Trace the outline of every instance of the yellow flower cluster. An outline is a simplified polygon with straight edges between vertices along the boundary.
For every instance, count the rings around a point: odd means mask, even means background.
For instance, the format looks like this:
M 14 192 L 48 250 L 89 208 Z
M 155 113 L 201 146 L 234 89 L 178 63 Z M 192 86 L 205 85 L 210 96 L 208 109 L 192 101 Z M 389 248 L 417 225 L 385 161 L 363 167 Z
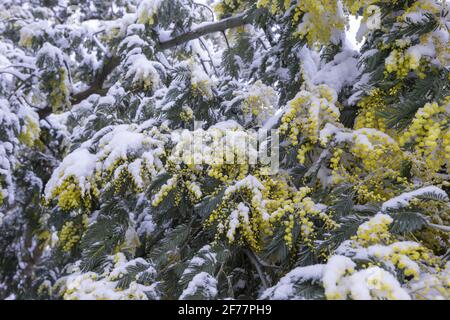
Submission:
M 257 6 L 258 8 L 265 7 L 263 8 L 268 8 L 271 13 L 274 14 L 287 11 L 290 7 L 291 0 L 286 0 L 282 3 L 278 0 L 258 0 L 257 2 Z M 281 5 L 282 7 L 279 6 Z
M 194 181 L 186 181 L 185 184 L 186 187 L 189 192 L 190 196 L 191 196 L 191 200 L 193 203 L 197 202 L 201 199 L 203 194 L 199 185 L 199 184 Z
M 391 241 L 391 235 L 389 231 L 389 228 L 393 220 L 390 216 L 383 214 L 378 214 L 372 218 L 358 227 L 357 234 L 352 239 L 356 241 L 359 245 L 366 246 L 382 243 L 387 244 Z
M 405 241 L 396 241 L 393 235 L 389 235 L 388 227 L 393 220 L 388 215 L 378 214 L 359 227 L 358 233 L 351 242 L 352 257 L 357 261 L 365 260 L 370 262 L 357 264 L 349 258 L 344 256 L 331 256 L 324 268 L 323 283 L 327 299 L 408 299 L 412 298 L 433 299 L 446 299 L 450 296 L 449 269 L 450 263 L 446 263 L 445 268 L 441 268 L 442 261 L 433 255 L 431 251 L 417 242 Z M 397 280 L 399 272 L 405 277 L 401 283 Z M 362 269 L 355 270 L 357 266 Z
M 436 103 L 429 103 L 418 111 L 413 122 L 405 132 L 397 133 L 392 130 L 388 130 L 382 117 L 376 115 L 380 111 L 387 110 L 388 101 L 397 99 L 399 91 L 407 89 L 405 81 L 395 81 L 396 84 L 386 89 L 376 88 L 358 102 L 359 111 L 355 124 L 355 129 L 374 128 L 388 134 L 397 141 L 402 150 L 403 155 L 398 157 L 392 157 L 401 161 L 405 160 L 411 164 L 411 171 L 414 175 L 429 181 L 433 180 L 434 184 L 445 181 L 438 172 L 443 169 L 448 168 L 450 148 L 447 148 L 450 134 L 448 129 L 449 109 L 449 97 L 440 106 Z M 442 2 L 431 0 L 421 0 L 409 4 L 397 19 L 397 28 L 406 27 L 407 19 L 416 18 L 418 13 L 422 15 L 428 13 L 435 15 L 439 25 L 438 29 L 421 35 L 418 44 L 416 38 L 405 37 L 394 42 L 381 44 L 378 49 L 386 51 L 389 55 L 385 62 L 385 76 L 393 75 L 400 80 L 404 79 L 410 72 L 414 72 L 415 76 L 424 79 L 431 72 L 435 72 L 439 61 L 442 67 L 448 65 L 449 49 L 447 43 L 442 43 L 442 32 L 448 32 L 443 25 L 442 8 Z M 406 180 L 395 174 L 385 177 L 389 179 L 406 185 Z M 345 5 L 358 7 L 361 1 L 345 1 Z M 393 162 L 394 166 L 387 166 L 392 173 L 398 172 L 400 168 Z M 378 201 L 373 196 L 365 198 Z M 412 149 L 413 153 L 407 152 Z M 429 62 L 433 60 L 433 65 Z
M 397 25 L 406 27 L 409 19 L 416 17 L 417 14 L 430 14 L 436 17 L 438 24 L 437 31 L 435 29 L 427 33 L 421 34 L 419 38 L 419 43 L 411 47 L 411 41 L 408 39 L 402 39 L 398 40 L 392 45 L 387 45 L 385 48 L 393 49 L 386 61 L 386 74 L 395 73 L 399 79 L 405 78 L 410 71 L 414 71 L 416 75 L 423 79 L 426 77 L 426 71 L 430 64 L 429 61 L 434 60 L 439 62 L 444 67 L 448 65 L 449 61 L 450 48 L 442 36 L 441 31 L 448 33 L 448 30 L 445 25 L 445 17 L 444 12 L 448 11 L 445 3 L 433 0 L 422 0 L 411 3 L 404 11 L 401 15 L 397 16 Z
M 428 103 L 422 108 L 418 110 L 409 128 L 404 132 L 399 141 L 402 146 L 412 144 L 416 155 L 425 162 L 427 167 L 434 172 L 438 172 L 447 162 L 447 172 L 450 172 L 450 109 L 450 96 L 448 96 L 441 107 L 436 102 L 432 103 Z
M 442 66 L 448 66 L 450 62 L 450 46 L 444 41 L 442 41 L 442 38 L 438 35 L 440 34 L 435 34 L 431 33 L 433 34 L 426 34 L 421 36 L 420 39 L 420 43 L 425 45 L 431 43 L 433 44 L 435 52 L 436 57 Z
M 137 9 L 137 23 L 143 24 L 152 25 L 155 23 L 155 19 L 159 5 L 160 1 L 147 0 L 143 0 L 139 5 Z
M 408 51 L 402 51 L 399 49 L 394 49 L 386 60 L 385 63 L 386 71 L 388 74 L 392 73 L 396 74 L 397 78 L 402 79 L 408 75 L 410 71 L 414 71 L 418 69 L 421 65 L 421 61 L 419 60 L 417 56 Z M 422 73 L 418 73 L 421 78 L 423 78 L 426 76 Z
M 350 13 L 354 15 L 358 14 L 359 10 L 362 8 L 366 9 L 369 5 L 380 2 L 382 1 L 378 0 L 343 0 L 343 2 L 344 6 L 348 9 Z M 396 2 L 397 0 L 391 1 L 393 0 L 389 0 L 392 2 Z M 368 16 L 364 15 L 366 19 L 367 17 Z
M 333 153 L 332 157 L 330 159 L 330 167 L 332 171 L 332 181 L 334 184 L 338 184 L 342 182 L 343 181 L 343 177 L 339 174 L 340 164 L 342 155 L 344 152 L 341 148 L 336 148 Z
M 319 0 L 307 0 L 305 1 L 298 1 L 296 8 L 296 12 L 294 15 L 294 22 L 299 19 L 299 14 L 304 13 L 302 20 L 297 28 L 298 34 L 307 39 L 309 44 L 312 45 L 317 42 L 324 44 L 328 43 L 336 31 L 344 30 L 346 22 L 343 12 L 341 12 L 337 1 Z
M 363 224 L 358 228 L 357 235 L 352 238 L 356 250 L 362 250 L 371 258 L 375 259 L 378 265 L 387 263 L 393 265 L 397 268 L 402 271 L 405 276 L 412 280 L 419 280 L 421 269 L 427 270 L 432 267 L 439 272 L 439 260 L 433 256 L 432 252 L 417 242 L 397 242 L 393 235 L 389 232 L 389 228 L 393 220 L 390 216 L 379 213 L 368 221 Z
M 30 147 L 32 147 L 35 143 L 35 141 L 39 139 L 40 133 L 41 131 L 38 122 L 30 117 L 26 117 L 25 122 L 21 129 L 21 131 L 19 135 L 19 141 L 25 144 Z
M 416 280 L 418 280 L 420 271 L 417 264 L 413 262 L 432 263 L 428 250 L 422 246 L 410 245 L 401 245 L 402 243 L 398 244 L 392 244 L 392 251 L 393 251 L 390 255 L 382 257 L 384 260 L 392 262 L 396 267 L 403 271 L 404 275 L 408 277 L 411 276 Z
M 401 284 L 390 271 L 383 269 L 383 264 L 370 262 L 366 264 L 358 265 L 348 257 L 335 255 L 330 258 L 324 269 L 323 282 L 326 298 L 333 300 L 349 299 L 360 300 L 399 300 L 411 299 L 407 290 Z M 360 255 L 365 256 L 364 248 Z M 386 246 L 385 249 L 390 250 Z
M 384 272 L 381 272 L 371 276 L 367 279 L 367 283 L 370 288 L 373 288 L 373 292 L 378 294 L 374 294 L 376 298 L 378 295 L 383 297 L 383 296 L 390 300 L 397 300 L 401 298 L 396 295 L 394 288 L 389 281 L 386 281 L 386 278 L 383 276 Z
M 400 283 L 392 271 L 383 269 L 384 263 L 392 264 L 392 261 L 377 262 L 362 266 L 362 269 L 354 271 L 355 263 L 346 257 L 338 256 L 332 257 L 325 267 L 323 282 L 325 293 L 327 299 L 339 300 L 343 299 L 368 300 L 378 299 L 385 300 L 405 300 L 416 299 L 427 300 L 442 299 L 447 300 L 450 295 L 449 271 L 450 267 L 450 262 L 441 272 L 440 268 L 426 272 L 430 265 L 425 262 L 421 265 L 422 270 L 417 269 L 419 265 L 408 257 L 415 256 L 417 260 L 422 255 L 428 256 L 420 250 L 413 249 L 411 252 L 405 253 L 401 256 L 408 261 L 411 267 L 403 265 L 403 272 L 406 278 L 406 283 Z M 337 257 L 345 261 L 345 265 L 336 260 Z M 388 251 L 392 251 L 390 247 L 383 247 Z M 403 264 L 403 262 L 393 264 L 398 266 Z M 399 243 L 403 245 L 406 243 Z
M 218 232 L 216 236 L 218 238 L 225 233 L 230 243 L 237 243 L 243 245 L 248 245 L 257 252 L 260 248 L 261 234 L 271 234 L 269 218 L 262 193 L 265 187 L 258 179 L 253 176 L 248 176 L 244 179 L 239 181 L 226 189 L 225 193 L 220 205 L 210 215 L 206 223 L 207 227 L 216 223 Z M 240 237 L 237 237 L 238 230 Z
M 301 187 L 298 191 L 294 191 L 290 196 L 290 197 L 281 202 L 281 206 L 270 214 L 270 220 L 272 228 L 276 223 L 281 222 L 285 225 L 285 234 L 284 239 L 288 247 L 290 248 L 294 245 L 293 240 L 293 230 L 296 223 L 300 225 L 301 242 L 312 247 L 315 237 L 314 220 L 316 219 L 321 221 L 325 227 L 326 230 L 334 229 L 337 225 L 332 218 L 321 210 L 318 209 L 312 199 L 306 196 L 313 191 L 307 187 Z
M 359 203 L 365 203 L 373 201 L 378 202 L 385 201 L 396 194 L 397 188 L 409 186 L 407 179 L 401 176 L 401 161 L 407 157 L 395 141 L 385 134 L 374 129 L 361 129 L 349 132 L 342 132 L 341 135 L 346 137 L 345 139 L 334 146 L 333 153 L 330 159 L 330 168 L 332 171 L 332 182 L 337 184 L 343 181 L 347 181 L 353 184 Z M 327 144 L 329 139 L 322 139 L 322 143 Z M 398 159 L 394 164 L 391 159 Z
M 393 155 L 397 155 L 400 151 L 398 144 L 386 135 L 380 134 L 376 131 L 371 131 L 362 129 L 359 134 L 354 136 L 353 140 L 354 142 L 350 150 L 352 154 L 362 160 L 364 168 L 369 172 L 373 172 L 379 167 L 381 163 L 387 161 L 387 156 Z M 368 144 L 365 139 L 369 140 Z
M 70 252 L 73 247 L 80 241 L 81 237 L 79 228 L 76 227 L 73 221 L 67 221 L 63 226 L 59 234 L 59 242 L 64 252 Z
M 152 202 L 152 206 L 156 207 L 160 204 L 169 193 L 171 191 L 177 187 L 178 177 L 178 175 L 175 175 L 169 179 L 161 188 L 158 193 L 154 196 L 154 198 Z
M 436 267 L 436 273 L 432 274 L 429 274 L 425 277 L 420 277 L 419 281 L 410 284 L 413 297 L 420 300 L 450 300 L 450 262 L 447 262 L 444 268 Z
M 257 151 L 256 147 L 257 141 L 254 133 L 246 131 L 236 123 L 232 124 L 230 121 L 231 127 L 210 127 L 207 131 L 199 129 L 194 131 L 184 130 L 179 136 L 179 140 L 173 149 L 167 163 L 171 172 L 177 173 L 181 170 L 189 169 L 185 172 L 201 173 L 228 184 L 235 180 L 242 180 L 252 170 L 257 166 Z M 201 143 L 196 143 L 193 141 L 201 141 Z M 190 181 L 190 176 L 186 178 Z
M 220 164 L 220 163 L 216 165 L 212 165 L 208 172 L 209 176 L 216 179 L 228 184 L 232 182 L 234 179 L 238 180 L 242 180 L 248 174 L 250 169 L 250 165 L 246 163 L 238 164 Z
M 307 39 L 310 45 L 317 43 L 325 44 L 328 43 L 335 32 L 343 30 L 346 24 L 346 20 L 337 1 L 319 0 L 305 0 L 303 1 L 298 1 L 292 11 L 292 22 L 297 25 L 297 34 Z M 265 7 L 273 14 L 283 14 L 290 10 L 291 1 L 286 0 L 282 3 L 276 0 L 260 0 L 256 3 L 258 7 Z
M 123 127 L 119 126 L 117 132 L 113 131 L 104 136 L 99 142 L 99 151 L 96 155 L 83 148 L 77 149 L 67 156 L 54 173 L 46 187 L 45 200 L 49 205 L 52 200 L 57 200 L 60 208 L 65 211 L 77 209 L 91 210 L 92 201 L 99 198 L 100 190 L 112 188 L 116 193 L 120 193 L 125 188 L 136 193 L 142 192 L 144 186 L 149 184 L 152 178 L 158 175 L 163 168 L 162 158 L 165 157 L 165 144 L 167 140 L 167 136 L 155 127 L 143 132 L 136 131 L 136 126 L 132 125 L 130 130 L 123 130 Z M 130 136 L 129 142 L 125 139 L 119 139 L 121 143 L 114 143 L 122 133 Z M 138 146 L 142 149 L 137 150 Z
M 298 190 L 289 183 L 290 177 L 286 174 L 281 173 L 273 176 L 265 177 L 257 174 L 255 175 L 261 179 L 264 186 L 265 187 L 262 191 L 263 198 L 266 199 L 265 206 L 269 213 L 272 213 L 278 209 L 282 207 L 287 199 L 291 199 L 293 194 Z
M 329 231 L 337 226 L 331 217 L 320 209 L 308 195 L 312 192 L 311 188 L 305 187 L 297 189 L 290 182 L 290 177 L 282 174 L 275 176 L 261 175 L 257 173 L 253 176 L 249 176 L 228 188 L 219 206 L 211 214 L 206 225 L 217 224 L 217 237 L 225 234 L 229 242 L 244 245 L 250 245 L 256 252 L 261 247 L 261 243 L 267 238 L 262 236 L 271 236 L 279 226 L 284 226 L 284 239 L 289 249 L 294 247 L 294 225 L 300 226 L 300 236 L 302 243 L 312 246 L 316 235 L 315 222 L 320 221 L 320 225 Z
M 191 84 L 191 88 L 194 95 L 198 95 L 209 99 L 210 98 L 212 97 L 211 84 L 211 82 L 207 80 L 199 80 L 201 81 L 193 82 Z
M 110 183 L 112 184 L 116 193 L 120 193 L 124 185 L 126 188 L 135 192 L 135 193 L 139 193 L 143 191 L 143 183 L 144 179 L 148 182 L 150 175 L 145 165 L 142 165 L 142 161 L 137 160 L 133 162 L 122 157 L 116 160 L 112 165 L 103 172 L 101 171 L 96 171 L 95 176 L 97 182 L 103 187 Z M 136 171 L 134 175 L 131 171 L 130 173 L 130 168 L 132 164 L 136 164 L 137 173 Z
M 259 107 L 260 105 L 261 107 L 261 99 L 257 96 L 251 96 L 247 98 L 243 105 L 243 111 L 246 113 L 250 113 L 255 116 L 258 116 L 260 112 Z
M 51 91 L 49 94 L 49 101 L 52 108 L 55 113 L 63 111 L 65 105 L 69 105 L 69 100 L 70 94 L 69 89 L 66 85 L 67 77 L 67 70 L 64 68 L 59 68 L 58 72 L 52 73 L 49 80 L 49 84 Z
M 276 91 L 272 87 L 264 85 L 259 79 L 258 81 L 248 87 L 247 91 L 235 93 L 237 96 L 241 96 L 243 99 L 243 106 L 242 108 L 245 114 L 250 114 L 257 119 L 261 123 L 273 114 L 274 108 L 277 102 L 277 98 Z
M 89 177 L 80 177 L 84 179 L 81 183 L 76 176 L 72 175 L 64 178 L 64 171 L 59 172 L 59 176 L 62 180 L 55 179 L 56 183 L 46 196 L 45 201 L 48 206 L 52 200 L 57 200 L 58 206 L 65 211 L 69 211 L 81 208 L 88 211 L 91 209 L 93 200 L 99 199 L 101 189 L 107 188 L 111 188 L 118 194 L 125 188 L 136 193 L 142 192 L 144 186 L 149 184 L 152 177 L 158 172 L 159 168 L 155 167 L 155 163 L 149 164 L 145 158 L 129 159 L 125 157 L 118 157 L 110 166 L 100 170 L 95 170 Z M 100 161 L 105 161 L 109 153 L 100 157 Z M 156 153 L 153 155 L 161 155 Z
M 217 194 L 218 190 L 206 194 L 202 191 L 200 179 L 202 179 L 207 175 L 215 178 L 226 185 L 230 185 L 235 178 L 242 175 L 236 175 L 236 173 L 239 169 L 240 165 L 218 165 L 213 167 L 213 169 L 206 169 L 202 166 L 188 166 L 184 164 L 176 164 L 169 160 L 167 163 L 167 172 L 172 174 L 172 176 L 160 189 L 155 195 L 152 202 L 153 207 L 159 206 L 162 202 L 169 194 L 172 190 L 174 193 L 174 200 L 176 205 L 183 200 L 182 197 L 186 193 L 189 197 L 191 204 L 196 204 L 206 196 L 208 195 L 212 196 Z M 229 168 L 228 175 L 218 171 L 214 171 L 214 168 L 218 170 L 221 168 Z M 241 176 L 244 178 L 246 174 Z
M 185 122 L 187 122 L 193 119 L 194 115 L 193 111 L 190 107 L 186 106 L 184 106 L 183 105 L 182 110 L 180 113 L 180 119 Z
M 297 146 L 299 142 L 298 138 L 300 133 L 305 140 L 298 152 L 298 159 L 300 163 L 305 163 L 305 154 L 309 151 L 318 143 L 320 130 L 329 122 L 336 123 L 339 119 L 340 114 L 338 109 L 335 105 L 336 101 L 336 95 L 334 91 L 325 85 L 321 85 L 313 88 L 311 92 L 303 90 L 292 100 L 288 102 L 288 107 L 281 119 L 280 134 L 288 134 L 290 140 L 293 146 Z
M 74 209 L 80 208 L 84 208 L 90 211 L 92 200 L 99 197 L 99 190 L 96 188 L 95 183 L 92 183 L 90 192 L 86 192 L 82 191 L 80 186 L 76 177 L 70 176 L 66 179 L 58 186 L 52 191 L 51 199 L 55 199 L 58 198 L 58 205 L 62 210 L 66 211 L 70 211 Z
M 235 13 L 243 11 L 245 9 L 247 4 L 245 0 L 221 0 L 223 1 L 217 2 L 214 6 L 214 10 L 216 14 L 220 17 L 225 14 L 230 13 Z
M 402 288 L 400 284 L 392 274 L 377 266 L 370 266 L 357 271 L 353 270 L 353 265 L 351 265 L 338 277 L 334 277 L 327 275 L 335 270 L 328 271 L 323 282 L 325 289 L 325 295 L 328 300 L 341 300 L 345 299 L 364 300 L 409 300 L 410 298 L 406 290 Z M 334 285 L 328 278 L 335 280 Z M 325 268 L 328 269 L 329 262 Z M 341 257 L 347 259 L 346 257 Z
M 377 115 L 377 113 L 385 110 L 386 106 L 385 98 L 386 96 L 384 92 L 378 88 L 374 88 L 376 89 L 371 90 L 368 95 L 362 98 L 358 103 L 359 110 L 358 111 L 358 115 L 355 121 L 354 129 L 369 128 L 373 128 L 381 131 L 386 133 L 386 124 L 384 118 Z M 393 88 L 389 91 L 389 95 L 394 95 L 398 90 L 397 88 Z
M 191 72 L 190 76 L 191 92 L 193 96 L 200 96 L 207 100 L 213 98 L 213 88 L 215 83 L 214 79 L 209 76 L 193 59 L 188 59 L 188 66 Z

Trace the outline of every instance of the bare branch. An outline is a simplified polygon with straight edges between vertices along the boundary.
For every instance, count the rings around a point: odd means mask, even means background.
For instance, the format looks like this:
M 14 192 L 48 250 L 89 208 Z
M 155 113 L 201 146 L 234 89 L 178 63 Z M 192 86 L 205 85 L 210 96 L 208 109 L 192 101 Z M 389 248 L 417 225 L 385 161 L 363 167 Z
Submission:
M 440 225 L 438 224 L 428 223 L 428 226 L 432 227 L 432 228 L 440 230 L 446 232 L 450 232 L 450 226 Z
M 89 88 L 81 92 L 74 94 L 71 98 L 71 103 L 76 104 L 82 101 L 91 95 L 96 93 L 98 94 L 103 93 L 103 84 L 109 75 L 120 63 L 120 58 L 117 56 L 110 56 L 112 57 L 107 57 L 100 72 L 98 72 L 94 79 Z
M 253 17 L 247 12 L 241 14 L 215 22 L 202 25 L 192 30 L 174 38 L 166 41 L 160 42 L 159 47 L 164 50 L 180 45 L 184 43 L 198 38 L 204 35 L 216 32 L 220 32 L 228 29 L 238 27 L 250 23 Z
M 16 71 L 17 70 L 0 70 L 0 74 L 4 73 L 12 75 L 19 79 L 19 80 L 24 81 L 26 80 L 25 75 L 21 73 Z
M 261 264 L 260 263 L 252 251 L 248 249 L 244 249 L 244 251 L 247 256 L 256 269 L 262 284 L 264 288 L 268 288 L 270 286 L 269 285 L 266 278 L 264 273 L 261 268 Z

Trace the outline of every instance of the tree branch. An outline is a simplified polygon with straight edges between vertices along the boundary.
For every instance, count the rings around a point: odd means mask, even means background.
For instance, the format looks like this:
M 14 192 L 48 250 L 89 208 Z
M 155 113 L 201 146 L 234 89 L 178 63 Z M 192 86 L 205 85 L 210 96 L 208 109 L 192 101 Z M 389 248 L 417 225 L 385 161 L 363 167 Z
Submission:
M 106 90 L 102 87 L 105 81 L 109 75 L 120 63 L 120 57 L 114 55 L 110 57 L 106 57 L 103 66 L 99 72 L 95 76 L 93 81 L 89 87 L 85 90 L 78 93 L 74 94 L 70 97 L 70 101 L 72 105 L 78 104 L 79 103 L 93 94 L 104 94 Z M 40 119 L 44 119 L 53 112 L 51 105 L 45 108 L 37 110 Z
M 114 55 L 110 57 L 107 57 L 103 66 L 99 73 L 95 77 L 89 88 L 83 91 L 73 95 L 70 100 L 72 104 L 76 104 L 82 101 L 88 97 L 92 94 L 98 93 L 102 93 L 103 89 L 103 84 L 106 79 L 111 72 L 120 64 L 120 58 Z
M 194 29 L 172 39 L 166 41 L 160 42 L 159 46 L 161 50 L 165 50 L 184 43 L 198 38 L 204 35 L 216 32 L 220 32 L 232 28 L 238 27 L 247 24 L 251 22 L 253 18 L 248 12 L 245 12 L 229 18 L 223 19 L 217 22 L 207 23 L 209 24 L 202 25 Z
M 238 27 L 250 23 L 253 19 L 253 15 L 246 12 L 215 22 L 205 24 L 174 38 L 159 43 L 159 49 L 164 50 L 177 46 L 189 41 L 193 40 L 210 33 L 218 32 L 222 32 L 228 29 Z M 109 75 L 120 63 L 120 57 L 113 55 L 110 57 L 106 57 L 102 69 L 98 72 L 90 86 L 86 90 L 72 95 L 70 101 L 72 105 L 79 103 L 93 94 L 104 94 L 106 90 L 102 86 Z M 37 111 L 41 119 L 45 118 L 53 112 L 51 106 Z
M 264 272 L 262 271 L 260 263 L 252 251 L 248 249 L 244 249 L 244 251 L 247 256 L 251 262 L 254 266 L 258 274 L 262 284 L 265 289 L 269 287 L 269 285 L 265 276 Z
M 440 225 L 438 224 L 428 223 L 428 226 L 445 232 L 450 232 L 450 226 Z
M 206 24 L 196 28 L 172 39 L 158 43 L 161 50 L 165 50 L 181 44 L 198 38 L 204 35 L 215 32 L 225 31 L 226 29 L 238 27 L 250 23 L 253 18 L 248 12 L 244 12 L 235 16 L 218 21 Z M 72 96 L 71 99 L 72 104 L 77 104 L 92 94 L 97 93 L 102 93 L 103 88 L 103 84 L 107 77 L 120 63 L 120 58 L 116 56 L 110 56 L 112 57 L 107 57 L 102 69 L 97 75 L 89 88 Z

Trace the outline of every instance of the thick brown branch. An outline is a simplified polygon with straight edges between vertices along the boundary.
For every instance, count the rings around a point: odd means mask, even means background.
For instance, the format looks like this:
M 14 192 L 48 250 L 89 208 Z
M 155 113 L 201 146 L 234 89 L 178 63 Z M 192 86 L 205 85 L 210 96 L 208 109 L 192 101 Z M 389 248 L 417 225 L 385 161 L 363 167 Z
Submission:
M 108 58 L 107 58 L 101 70 L 97 74 L 94 79 L 89 88 L 83 91 L 73 95 L 71 98 L 71 103 L 76 104 L 82 101 L 91 95 L 97 93 L 103 93 L 103 86 L 104 82 L 108 76 L 120 63 L 120 58 L 117 56 L 113 56 Z
M 217 22 L 209 23 L 198 27 L 192 30 L 174 38 L 166 41 L 160 42 L 160 49 L 165 50 L 184 43 L 198 38 L 204 35 L 216 32 L 224 31 L 228 29 L 238 27 L 250 23 L 253 17 L 246 12 L 232 17 L 221 20 Z

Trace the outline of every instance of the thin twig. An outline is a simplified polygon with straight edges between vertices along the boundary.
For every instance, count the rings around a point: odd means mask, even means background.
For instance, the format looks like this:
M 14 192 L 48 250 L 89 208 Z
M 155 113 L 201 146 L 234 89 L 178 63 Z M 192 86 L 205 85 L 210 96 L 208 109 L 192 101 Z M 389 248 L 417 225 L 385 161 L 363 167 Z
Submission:
M 269 286 L 269 285 L 265 276 L 261 268 L 260 262 L 255 258 L 254 254 L 251 250 L 247 249 L 244 249 L 244 251 L 247 256 L 250 260 L 253 265 L 254 265 L 261 280 L 262 284 L 264 288 L 268 288 Z

